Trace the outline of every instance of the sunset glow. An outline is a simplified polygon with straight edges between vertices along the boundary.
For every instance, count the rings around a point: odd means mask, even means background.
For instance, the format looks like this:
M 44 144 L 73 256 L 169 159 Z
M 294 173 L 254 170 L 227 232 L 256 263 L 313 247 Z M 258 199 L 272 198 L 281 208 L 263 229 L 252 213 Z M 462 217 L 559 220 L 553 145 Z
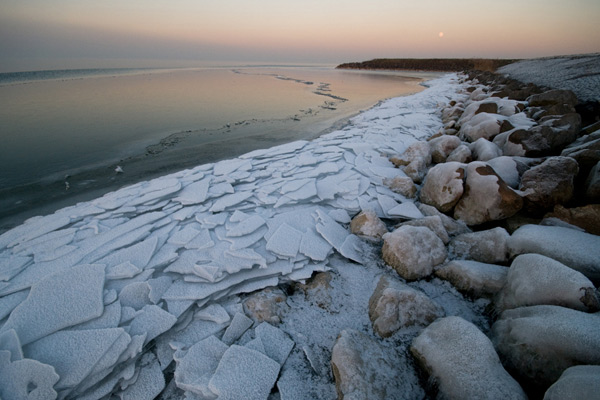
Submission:
M 438 0 L 426 0 L 419 2 L 383 0 L 367 1 L 314 0 L 296 1 L 189 0 L 128 2 L 109 0 L 100 2 L 87 0 L 76 1 L 60 0 L 51 2 L 36 0 L 26 2 L 4 0 L 0 17 L 0 70 L 73 67 L 110 66 L 126 62 L 132 66 L 160 61 L 166 65 L 177 60 L 189 63 L 226 61 L 335 63 L 381 57 L 529 57 L 596 52 L 600 51 L 600 2 L 595 0 L 507 1 L 458 0 L 453 2 Z

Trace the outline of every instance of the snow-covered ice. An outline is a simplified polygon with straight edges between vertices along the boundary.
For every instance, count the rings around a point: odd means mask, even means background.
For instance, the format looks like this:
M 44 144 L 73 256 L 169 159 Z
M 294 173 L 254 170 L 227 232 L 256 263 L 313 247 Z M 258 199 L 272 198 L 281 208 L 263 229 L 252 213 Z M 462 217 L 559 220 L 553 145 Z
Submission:
M 335 326 L 341 316 L 314 330 L 320 333 L 311 340 L 298 318 L 315 319 L 310 311 L 298 312 L 279 328 L 266 324 L 255 326 L 243 313 L 240 296 L 264 287 L 305 280 L 315 272 L 329 270 L 341 274 L 356 274 L 355 289 L 369 297 L 379 273 L 368 243 L 349 233 L 347 223 L 366 205 L 385 218 L 408 219 L 423 217 L 413 203 L 383 186 L 383 180 L 403 174 L 388 161 L 388 156 L 402 153 L 410 144 L 433 135 L 442 127 L 438 104 L 450 100 L 462 86 L 452 74 L 427 83 L 428 88 L 418 94 L 389 100 L 351 119 L 346 127 L 311 141 L 297 141 L 132 185 L 89 202 L 62 209 L 51 215 L 33 218 L 0 236 L 0 383 L 2 398 L 17 398 L 32 381 L 44 398 L 153 398 L 164 389 L 164 370 L 174 371 L 176 391 L 187 398 L 267 398 L 275 385 L 281 389 L 281 399 L 291 399 L 301 386 L 314 398 L 328 398 L 332 396 L 331 377 L 321 375 L 322 345 L 332 349 L 334 337 L 344 328 L 364 329 L 364 320 L 351 310 L 345 326 Z M 347 309 L 342 299 L 336 299 L 331 308 Z M 310 353 L 308 371 L 299 367 Z M 316 388 L 307 389 L 301 381 L 316 383 Z M 348 287 L 333 288 L 346 294 Z M 318 321 L 306 321 L 307 326 L 314 326 Z M 437 296 L 455 296 L 444 292 Z

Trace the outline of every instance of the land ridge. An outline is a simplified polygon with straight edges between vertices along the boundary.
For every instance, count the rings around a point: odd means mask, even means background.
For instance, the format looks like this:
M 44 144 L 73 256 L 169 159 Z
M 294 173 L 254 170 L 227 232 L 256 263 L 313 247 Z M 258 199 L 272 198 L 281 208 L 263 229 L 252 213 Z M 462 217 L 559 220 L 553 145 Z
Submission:
M 337 66 L 336 69 L 355 69 L 378 70 L 417 70 L 434 71 L 453 72 L 469 70 L 494 71 L 503 66 L 519 61 L 519 59 L 497 59 L 475 58 L 378 58 L 367 61 L 343 63 Z

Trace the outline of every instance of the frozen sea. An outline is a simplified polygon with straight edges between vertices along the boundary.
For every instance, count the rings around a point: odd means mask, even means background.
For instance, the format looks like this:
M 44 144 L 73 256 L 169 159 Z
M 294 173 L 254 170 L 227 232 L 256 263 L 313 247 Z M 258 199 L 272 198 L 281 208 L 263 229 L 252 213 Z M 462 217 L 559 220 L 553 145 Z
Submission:
M 48 204 L 70 205 L 78 201 L 91 199 L 118 187 L 197 165 L 239 155 L 252 150 L 301 139 L 312 139 L 346 118 L 371 107 L 381 100 L 422 90 L 418 84 L 428 73 L 343 71 L 329 67 L 287 66 L 227 66 L 184 69 L 129 69 L 46 71 L 0 74 L 0 128 L 2 143 L 0 149 L 0 219 L 27 210 L 41 208 L 40 212 L 55 211 Z M 126 173 L 117 175 L 114 170 L 119 164 Z

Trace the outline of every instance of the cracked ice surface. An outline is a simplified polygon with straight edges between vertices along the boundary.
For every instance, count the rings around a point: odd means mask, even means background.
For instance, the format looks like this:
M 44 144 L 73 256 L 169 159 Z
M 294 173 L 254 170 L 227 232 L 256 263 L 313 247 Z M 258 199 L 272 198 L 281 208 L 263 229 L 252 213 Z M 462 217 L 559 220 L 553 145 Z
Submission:
M 361 239 L 349 233 L 347 224 L 363 205 L 372 207 L 383 217 L 421 218 L 413 203 L 382 186 L 383 179 L 402 174 L 387 161 L 389 155 L 401 153 L 412 143 L 436 133 L 441 127 L 437 104 L 453 97 L 459 87 L 453 74 L 429 83 L 429 89 L 415 95 L 388 100 L 352 119 L 347 127 L 309 142 L 299 141 L 249 153 L 234 159 L 208 164 L 128 187 L 89 202 L 62 209 L 51 215 L 33 218 L 0 236 L 0 397 L 17 399 L 36 385 L 31 398 L 119 398 L 152 399 L 165 388 L 164 370 L 174 369 L 174 384 L 189 398 L 267 398 L 294 345 L 293 334 L 266 324 L 256 326 L 244 315 L 239 295 L 269 286 L 309 278 L 313 272 L 336 268 L 331 259 L 343 257 L 360 264 L 363 250 Z

